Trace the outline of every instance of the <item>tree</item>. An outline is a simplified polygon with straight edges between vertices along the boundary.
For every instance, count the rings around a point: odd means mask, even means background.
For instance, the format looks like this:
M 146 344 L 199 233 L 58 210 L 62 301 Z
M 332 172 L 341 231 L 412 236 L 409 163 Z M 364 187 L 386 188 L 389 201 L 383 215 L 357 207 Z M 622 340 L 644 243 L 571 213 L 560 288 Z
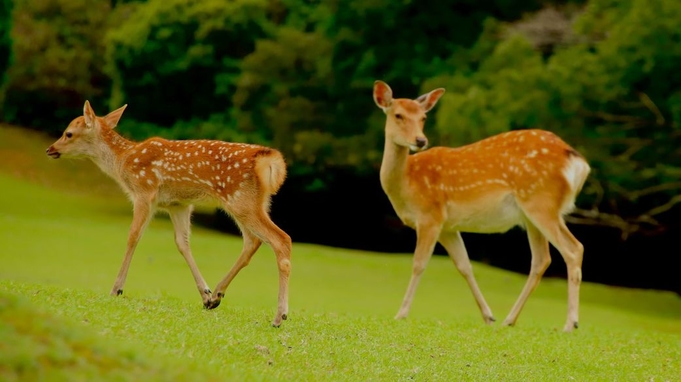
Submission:
M 68 121 L 81 107 L 85 98 L 98 102 L 108 97 L 108 78 L 103 74 L 104 58 L 103 34 L 106 29 L 110 6 L 105 2 L 92 2 L 85 0 L 19 0 L 14 2 L 12 33 L 12 63 L 8 70 L 3 109 L 4 118 L 12 122 L 53 131 L 61 130 L 59 123 Z
M 242 0 L 234 1 L 151 0 L 145 3 L 134 4 L 134 12 L 127 11 L 129 16 L 107 35 L 107 46 L 108 72 L 113 80 L 111 107 L 126 103 L 134 105 L 127 113 L 130 118 L 169 127 L 178 120 L 206 119 L 213 114 L 225 114 L 231 107 L 231 98 L 240 70 L 240 61 L 255 49 L 255 41 L 264 36 L 268 25 L 266 0 Z
M 12 2 L 11 0 L 0 0 L 0 86 L 4 83 L 5 77 L 5 73 L 10 64 L 11 46 L 11 38 L 10 34 L 11 28 Z

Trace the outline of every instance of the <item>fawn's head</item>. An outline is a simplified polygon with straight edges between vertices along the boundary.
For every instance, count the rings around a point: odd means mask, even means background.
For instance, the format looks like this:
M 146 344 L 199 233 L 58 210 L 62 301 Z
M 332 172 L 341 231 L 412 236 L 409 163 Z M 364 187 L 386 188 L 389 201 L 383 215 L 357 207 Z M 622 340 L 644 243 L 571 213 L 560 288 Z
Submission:
M 76 118 L 71 122 L 64 132 L 61 138 L 51 145 L 46 151 L 47 155 L 56 159 L 62 156 L 71 158 L 86 157 L 91 156 L 94 144 L 97 140 L 101 139 L 101 133 L 103 129 L 112 129 L 116 127 L 127 105 L 125 105 L 103 117 L 97 117 L 94 111 L 87 100 L 84 106 L 83 115 Z
M 423 95 L 414 100 L 408 99 L 393 99 L 391 88 L 384 81 L 374 81 L 373 98 L 378 107 L 382 109 L 386 115 L 386 140 L 392 141 L 396 145 L 407 147 L 414 151 L 424 150 L 427 147 L 428 141 L 423 132 L 424 123 L 426 119 L 426 113 L 431 110 L 445 91 L 443 88 L 439 88 Z

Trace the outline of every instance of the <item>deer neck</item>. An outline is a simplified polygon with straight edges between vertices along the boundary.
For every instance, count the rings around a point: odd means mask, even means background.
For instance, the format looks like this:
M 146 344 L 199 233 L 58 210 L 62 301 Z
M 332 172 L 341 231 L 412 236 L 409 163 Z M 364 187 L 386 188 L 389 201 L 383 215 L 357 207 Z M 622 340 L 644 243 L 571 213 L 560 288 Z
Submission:
M 409 151 L 408 147 L 399 146 L 388 140 L 386 140 L 384 149 L 383 158 L 380 171 L 380 179 L 382 187 L 393 205 L 400 201 L 407 187 L 407 178 L 406 174 Z
M 117 170 L 125 154 L 136 145 L 135 143 L 126 139 L 116 132 L 112 130 L 103 130 L 100 135 L 101 139 L 94 145 L 91 159 L 102 171 L 116 180 L 120 180 L 118 174 Z

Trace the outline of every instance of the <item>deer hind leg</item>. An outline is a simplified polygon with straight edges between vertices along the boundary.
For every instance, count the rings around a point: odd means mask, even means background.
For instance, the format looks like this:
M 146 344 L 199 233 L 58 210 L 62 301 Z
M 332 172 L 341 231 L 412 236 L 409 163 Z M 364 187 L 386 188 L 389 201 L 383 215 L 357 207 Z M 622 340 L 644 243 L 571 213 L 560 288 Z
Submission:
M 570 232 L 561 217 L 556 243 L 560 243 L 558 248 L 566 262 L 568 273 L 568 316 L 564 327 L 564 331 L 569 332 L 578 327 L 579 309 L 579 296 L 582 277 L 582 266 L 584 247 Z
M 232 269 L 216 288 L 213 297 L 215 305 L 210 308 L 217 307 L 227 286 L 236 275 L 248 262 L 263 241 L 271 246 L 276 256 L 279 273 L 279 288 L 277 313 L 272 323 L 273 327 L 279 327 L 282 321 L 288 319 L 288 288 L 291 265 L 291 253 L 292 243 L 289 236 L 271 221 L 266 211 L 268 203 L 264 203 L 257 207 L 250 205 L 242 205 L 239 211 L 232 211 L 244 235 L 244 248 L 241 255 Z M 258 212 L 252 212 L 256 207 Z
M 192 255 L 189 242 L 191 229 L 191 214 L 194 208 L 190 205 L 185 206 L 174 206 L 167 209 L 174 227 L 175 242 L 179 251 L 184 258 L 190 269 L 198 290 L 202 298 L 204 306 L 210 303 L 211 299 L 211 291 L 200 272 L 198 267 Z
M 147 200 L 139 199 L 134 201 L 133 214 L 133 219 L 129 233 L 124 259 L 110 294 L 114 296 L 123 294 L 123 287 L 125 283 L 132 258 L 137 245 L 142 235 L 153 215 L 153 206 L 151 199 Z
M 240 226 L 243 238 L 243 248 L 241 253 L 237 260 L 228 273 L 217 285 L 212 297 L 205 306 L 207 309 L 213 309 L 220 305 L 222 299 L 227 288 L 239 272 L 242 269 L 249 264 L 252 257 L 262 244 L 261 240 L 248 230 Z
M 536 289 L 544 273 L 551 263 L 551 259 L 549 249 L 549 243 L 545 236 L 530 222 L 526 222 L 526 227 L 532 256 L 530 272 L 526 283 L 522 291 L 503 324 L 509 326 L 515 325 L 519 315 L 531 293 Z
M 277 263 L 279 274 L 279 281 L 278 304 L 277 312 L 272 322 L 273 327 L 279 327 L 284 319 L 288 319 L 288 298 L 289 280 L 291 268 L 291 256 L 292 242 L 290 236 L 273 223 L 267 214 L 263 211 L 261 214 L 257 215 L 252 223 L 248 228 L 261 240 L 269 245 L 273 250 L 276 256 Z
M 486 324 L 490 324 L 495 321 L 492 312 L 479 288 L 475 278 L 470 260 L 462 238 L 460 232 L 448 232 L 440 234 L 439 241 L 443 246 L 461 274 L 467 282 L 470 288 Z
M 431 257 L 439 235 L 440 226 L 436 224 L 419 224 L 416 229 L 417 235 L 417 243 L 413 258 L 412 275 L 400 308 L 394 319 L 401 319 L 406 318 L 409 312 L 417 287 Z
M 568 276 L 568 305 L 567 320 L 563 330 L 569 332 L 578 327 L 579 305 L 579 293 L 582 276 L 583 245 L 574 237 L 568 229 L 562 217 L 558 213 L 551 215 L 545 210 L 536 209 L 531 213 L 526 215 L 538 229 L 560 253 L 566 263 Z

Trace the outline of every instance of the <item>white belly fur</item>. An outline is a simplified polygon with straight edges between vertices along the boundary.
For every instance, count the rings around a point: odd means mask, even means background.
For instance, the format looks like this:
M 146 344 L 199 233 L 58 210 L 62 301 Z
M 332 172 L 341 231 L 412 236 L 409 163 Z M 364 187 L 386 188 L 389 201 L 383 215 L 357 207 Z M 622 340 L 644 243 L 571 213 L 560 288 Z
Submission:
M 445 231 L 456 231 L 478 233 L 502 233 L 507 231 L 517 225 L 523 225 L 524 220 L 522 211 L 518 206 L 512 193 L 506 192 L 485 197 L 485 200 L 477 203 L 464 204 L 460 204 L 455 201 L 448 202 L 446 209 L 446 220 L 444 228 Z

